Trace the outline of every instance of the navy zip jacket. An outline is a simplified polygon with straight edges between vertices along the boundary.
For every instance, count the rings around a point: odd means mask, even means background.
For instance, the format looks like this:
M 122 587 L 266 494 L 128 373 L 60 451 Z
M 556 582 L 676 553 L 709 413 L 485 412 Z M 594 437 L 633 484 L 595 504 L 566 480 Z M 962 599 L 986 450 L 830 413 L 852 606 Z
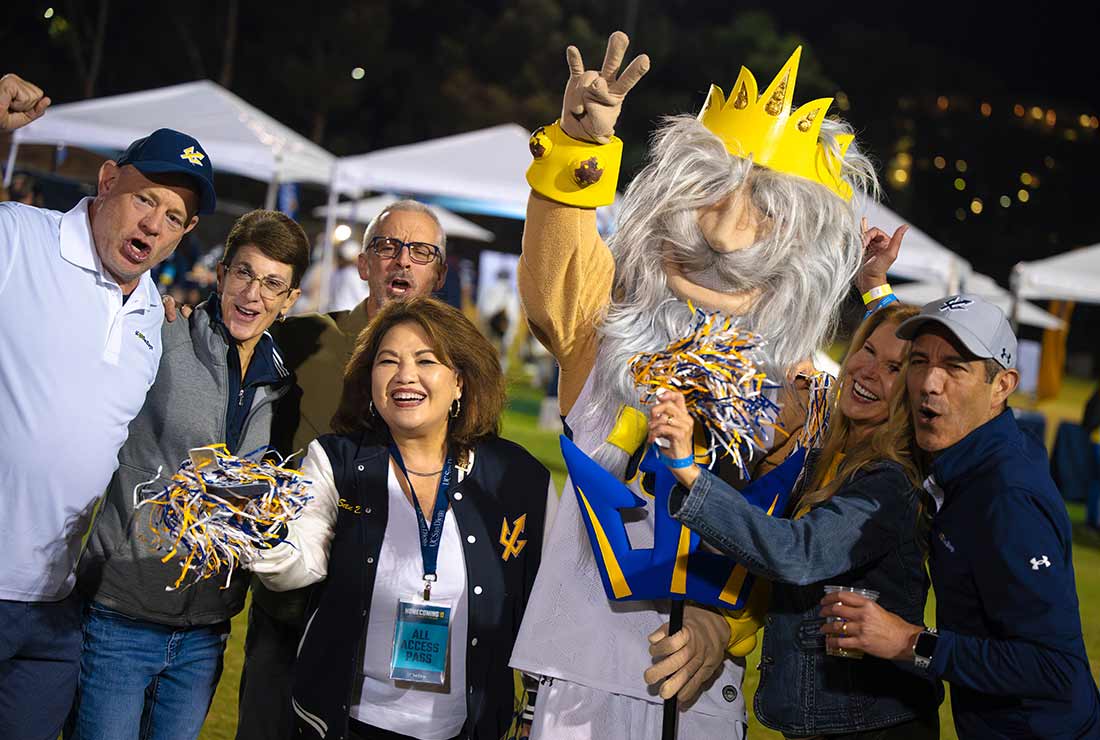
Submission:
M 1066 510 L 1038 446 L 1022 434 L 1008 409 L 935 457 L 933 480 L 944 492 L 943 504 L 933 519 L 929 566 L 937 601 L 938 641 L 929 671 L 951 684 L 952 709 L 959 738 L 1001 738 L 1100 738 L 1100 701 L 1084 647 L 1072 559 L 1071 530 Z

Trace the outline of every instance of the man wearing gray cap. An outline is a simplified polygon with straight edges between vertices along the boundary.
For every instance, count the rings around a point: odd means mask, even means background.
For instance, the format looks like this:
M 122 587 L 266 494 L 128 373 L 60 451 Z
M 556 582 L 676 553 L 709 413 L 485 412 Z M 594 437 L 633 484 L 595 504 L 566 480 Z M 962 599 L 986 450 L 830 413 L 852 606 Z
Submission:
M 940 299 L 924 306 L 920 314 L 899 325 L 897 336 L 913 341 L 899 413 L 910 413 L 917 445 L 931 456 L 930 475 L 924 486 L 935 500 L 929 547 L 929 568 L 937 598 L 937 630 L 910 624 L 857 595 L 826 595 L 822 615 L 842 618 L 822 628 L 839 647 L 858 648 L 878 657 L 913 663 L 930 677 L 951 683 L 953 715 L 959 738 L 1100 738 L 1100 701 L 1083 642 L 1071 548 L 1071 529 L 1065 507 L 1049 473 L 1044 452 L 1018 428 L 1006 401 L 1018 384 L 1016 338 L 1001 310 L 977 296 L 963 294 Z

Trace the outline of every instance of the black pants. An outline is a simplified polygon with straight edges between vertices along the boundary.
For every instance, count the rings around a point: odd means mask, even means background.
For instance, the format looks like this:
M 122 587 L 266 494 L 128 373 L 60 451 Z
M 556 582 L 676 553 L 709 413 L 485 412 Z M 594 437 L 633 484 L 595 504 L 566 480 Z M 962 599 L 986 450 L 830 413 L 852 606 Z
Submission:
M 248 614 L 248 629 L 245 642 L 245 657 L 239 688 L 239 704 L 236 740 L 291 740 L 294 723 L 291 704 L 294 664 L 303 629 L 297 624 L 289 624 L 274 618 L 253 601 Z
M 827 740 L 939 740 L 939 722 L 938 711 L 894 726 L 867 731 L 837 735 L 826 735 Z

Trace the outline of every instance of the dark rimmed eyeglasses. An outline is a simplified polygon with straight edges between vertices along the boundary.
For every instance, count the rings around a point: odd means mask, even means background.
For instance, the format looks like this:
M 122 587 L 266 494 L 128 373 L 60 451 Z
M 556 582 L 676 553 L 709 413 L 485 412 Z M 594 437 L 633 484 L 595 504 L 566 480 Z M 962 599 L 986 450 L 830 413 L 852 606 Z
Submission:
M 418 264 L 428 264 L 435 260 L 442 262 L 442 252 L 438 246 L 427 242 L 405 242 L 398 238 L 381 236 L 374 236 L 368 244 L 374 253 L 383 259 L 392 259 L 398 256 L 403 248 L 407 248 L 411 260 Z
M 274 276 L 257 276 L 250 268 L 243 264 L 237 264 L 227 267 L 226 273 L 230 283 L 234 285 L 236 289 L 242 289 L 247 290 L 249 285 L 254 281 L 258 281 L 260 294 L 263 299 L 274 300 L 287 293 L 293 288 L 284 281 Z

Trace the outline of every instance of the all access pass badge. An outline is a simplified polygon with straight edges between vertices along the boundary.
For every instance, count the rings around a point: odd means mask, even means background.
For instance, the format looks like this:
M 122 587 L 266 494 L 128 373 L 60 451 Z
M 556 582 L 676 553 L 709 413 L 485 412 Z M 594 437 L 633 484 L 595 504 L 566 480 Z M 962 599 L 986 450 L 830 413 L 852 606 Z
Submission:
M 391 679 L 442 687 L 446 683 L 450 624 L 452 608 L 449 600 L 424 601 L 419 599 L 399 599 L 390 672 Z

